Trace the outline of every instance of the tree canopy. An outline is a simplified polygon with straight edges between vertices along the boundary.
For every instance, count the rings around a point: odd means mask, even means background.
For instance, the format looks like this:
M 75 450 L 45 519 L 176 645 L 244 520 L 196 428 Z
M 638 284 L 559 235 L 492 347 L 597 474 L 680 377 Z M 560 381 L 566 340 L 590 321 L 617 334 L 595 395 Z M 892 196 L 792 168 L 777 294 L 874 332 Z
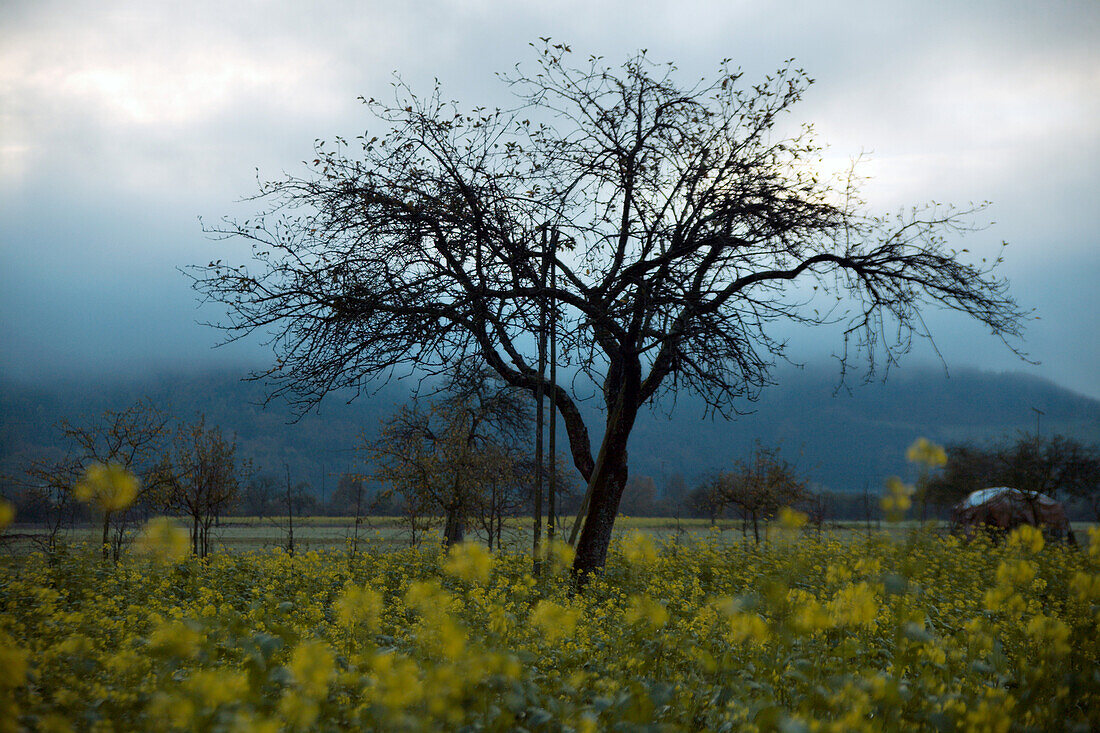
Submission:
M 989 262 L 970 263 L 946 238 L 971 228 L 975 209 L 915 208 L 890 219 L 865 213 L 854 176 L 835 180 L 820 172 L 820 151 L 807 125 L 788 134 L 782 119 L 812 81 L 791 63 L 752 85 L 726 60 L 713 80 L 683 85 L 673 65 L 653 63 L 643 52 L 615 68 L 596 56 L 575 64 L 566 45 L 537 46 L 534 70 L 520 66 L 503 78 L 518 98 L 514 109 L 461 108 L 436 88 L 423 97 L 397 82 L 393 101 L 364 100 L 382 128 L 354 140 L 318 141 L 309 173 L 262 184 L 259 215 L 215 230 L 253 243 L 253 267 L 216 261 L 192 271 L 199 292 L 228 307 L 228 337 L 239 338 L 258 330 L 270 335 L 277 360 L 265 374 L 274 391 L 307 408 L 338 387 L 362 388 L 402 370 L 445 375 L 473 356 L 514 387 L 545 395 L 565 424 L 573 463 L 588 486 L 584 523 L 577 542 L 576 570 L 601 567 L 627 476 L 627 441 L 640 408 L 664 391 L 694 390 L 716 411 L 730 412 L 765 386 L 785 344 L 775 325 L 841 323 L 844 335 L 840 358 L 892 359 L 909 348 L 914 335 L 928 336 L 921 310 L 931 303 L 968 314 L 1002 337 L 1018 337 L 1023 315 Z M 534 334 L 548 300 L 556 304 L 561 367 L 572 376 L 566 385 L 551 385 L 537 365 Z M 576 403 L 594 392 L 602 399 L 606 416 L 601 443 L 595 447 Z

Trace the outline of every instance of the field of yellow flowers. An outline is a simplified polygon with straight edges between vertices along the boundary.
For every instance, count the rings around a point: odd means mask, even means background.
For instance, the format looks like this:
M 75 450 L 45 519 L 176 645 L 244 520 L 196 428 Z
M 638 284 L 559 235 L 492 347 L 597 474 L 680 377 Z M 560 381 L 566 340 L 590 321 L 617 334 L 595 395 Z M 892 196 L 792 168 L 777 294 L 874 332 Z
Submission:
M 579 594 L 570 594 L 568 547 L 553 545 L 539 577 L 532 576 L 529 555 L 491 555 L 475 544 L 384 553 L 242 553 L 190 559 L 168 520 L 147 529 L 139 551 L 115 565 L 86 552 L 5 559 L 0 582 L 0 729 L 7 730 L 575 730 L 1095 730 L 1100 728 L 1100 532 L 1093 531 L 1088 551 L 1045 544 L 1040 532 L 1024 527 L 999 544 L 914 533 L 907 541 L 820 538 L 800 532 L 798 515 L 787 511 L 771 542 L 761 546 L 711 537 L 657 545 L 646 534 L 632 533 L 614 545 L 606 570 Z

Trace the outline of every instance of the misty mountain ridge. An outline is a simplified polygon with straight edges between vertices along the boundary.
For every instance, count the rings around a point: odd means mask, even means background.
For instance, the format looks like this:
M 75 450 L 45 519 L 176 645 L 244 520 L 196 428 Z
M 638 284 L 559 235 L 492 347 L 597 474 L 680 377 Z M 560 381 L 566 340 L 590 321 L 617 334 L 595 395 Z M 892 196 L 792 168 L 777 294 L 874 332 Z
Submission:
M 886 382 L 856 383 L 839 388 L 836 368 L 779 369 L 775 385 L 765 390 L 758 401 L 739 405 L 748 413 L 731 418 L 705 417 L 706 405 L 697 397 L 680 392 L 669 417 L 671 401 L 640 413 L 628 446 L 631 476 L 651 476 L 659 489 L 676 473 L 691 483 L 697 476 L 747 456 L 755 442 L 780 446 L 784 455 L 820 487 L 841 491 L 879 490 L 887 475 L 914 476 L 904 457 L 905 450 L 919 435 L 941 443 L 964 441 L 987 442 L 1037 430 L 1046 435 L 1061 433 L 1089 442 L 1100 442 L 1100 402 L 1031 375 L 955 369 L 948 378 L 942 369 L 919 367 L 893 371 Z M 351 394 L 333 394 L 300 419 L 285 402 L 276 400 L 264 407 L 265 385 L 241 380 L 243 372 L 221 370 L 90 381 L 70 380 L 32 386 L 0 379 L 0 473 L 9 473 L 28 457 L 58 444 L 54 423 L 65 417 L 80 425 L 109 409 L 121 409 L 146 396 L 178 418 L 190 421 L 201 413 L 227 435 L 236 434 L 240 452 L 261 472 L 282 476 L 286 465 L 294 481 L 307 480 L 318 494 L 332 490 L 341 472 L 367 470 L 357 446 L 376 435 L 380 421 L 409 399 L 416 380 L 395 380 L 349 402 Z M 579 403 L 595 443 L 603 427 L 595 399 Z M 559 450 L 566 451 L 564 428 L 559 435 Z

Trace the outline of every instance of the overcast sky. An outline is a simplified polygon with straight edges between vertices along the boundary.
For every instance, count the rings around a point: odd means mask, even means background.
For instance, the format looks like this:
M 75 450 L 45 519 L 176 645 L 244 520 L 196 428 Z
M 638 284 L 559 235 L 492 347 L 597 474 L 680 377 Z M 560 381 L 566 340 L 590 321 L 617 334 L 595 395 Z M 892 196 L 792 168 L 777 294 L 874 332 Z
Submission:
M 1004 271 L 1019 302 L 1038 311 L 1023 345 L 1039 365 L 1024 364 L 981 329 L 952 316 L 930 316 L 947 365 L 1028 371 L 1100 398 L 1100 288 L 1100 123 L 1100 2 L 788 2 L 781 0 L 702 2 L 346 2 L 65 2 L 5 0 L 0 10 L 0 374 L 20 378 L 236 363 L 264 358 L 256 343 L 211 351 L 219 334 L 197 324 L 219 314 L 199 306 L 178 267 L 219 258 L 240 262 L 246 246 L 206 239 L 197 220 L 249 211 L 239 200 L 255 191 L 255 176 L 301 171 L 315 138 L 358 135 L 371 122 L 356 97 L 385 95 L 396 70 L 415 91 L 439 79 L 447 94 L 470 106 L 508 104 L 507 92 L 493 75 L 533 56 L 527 44 L 542 35 L 570 43 L 577 55 L 600 54 L 615 62 L 644 47 L 653 59 L 675 61 L 686 80 L 712 73 L 727 56 L 754 79 L 793 57 L 817 81 L 794 114 L 814 124 L 834 166 L 868 150 L 866 197 L 872 209 L 888 212 L 912 203 L 993 201 L 987 217 L 996 223 L 964 244 L 981 253 L 1009 241 Z M 821 337 L 792 345 L 797 357 L 823 361 L 830 349 Z M 914 360 L 927 361 L 933 352 L 922 348 Z

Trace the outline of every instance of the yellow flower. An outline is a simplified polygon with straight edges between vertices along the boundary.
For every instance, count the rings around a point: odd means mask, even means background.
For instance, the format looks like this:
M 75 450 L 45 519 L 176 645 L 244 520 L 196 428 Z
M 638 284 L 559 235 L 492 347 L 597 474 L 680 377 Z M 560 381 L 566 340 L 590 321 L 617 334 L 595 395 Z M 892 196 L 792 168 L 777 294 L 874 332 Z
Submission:
M 28 653 L 17 646 L 14 639 L 0 631 L 0 689 L 21 687 L 25 682 L 27 667 Z
M 892 477 L 887 480 L 887 495 L 881 499 L 881 506 L 889 521 L 900 521 L 911 506 L 911 497 L 914 491 L 913 487 L 905 484 L 898 477 Z
M 778 517 L 781 527 L 792 530 L 800 528 L 806 524 L 808 517 L 805 513 L 800 512 L 789 507 L 784 507 L 778 512 Z
M 1010 533 L 1007 543 L 1008 547 L 1013 548 L 1017 548 L 1034 553 L 1040 552 L 1043 548 L 1045 543 L 1043 535 L 1040 529 L 1034 526 L 1025 524 L 1018 527 Z
M 632 595 L 624 617 L 628 624 L 645 623 L 650 629 L 659 629 L 666 625 L 669 619 L 669 614 L 665 605 L 647 595 Z
M 0 497 L 0 530 L 2 530 L 13 523 L 15 516 L 15 508 L 12 503 Z
M 337 619 L 341 625 L 349 628 L 359 625 L 369 631 L 376 631 L 383 606 L 381 593 L 373 589 L 348 585 L 343 593 L 334 604 Z
M 946 464 L 947 458 L 945 451 L 942 447 L 929 441 L 923 437 L 919 437 L 908 449 L 906 455 L 908 461 L 912 463 L 918 463 L 930 468 L 942 466 Z
M 245 673 L 222 668 L 217 669 L 205 669 L 194 672 L 183 684 L 183 689 L 193 695 L 204 707 L 213 708 L 234 703 L 243 699 L 247 694 L 249 687 L 248 679 Z
M 443 565 L 443 570 L 454 577 L 467 582 L 488 583 L 493 561 L 492 555 L 481 544 L 474 542 L 463 542 L 450 548 L 449 556 Z
M 530 616 L 531 623 L 540 630 L 545 638 L 552 642 L 564 637 L 572 636 L 579 617 L 579 611 L 565 607 L 548 600 L 540 600 L 534 607 Z
M 630 565 L 647 565 L 653 563 L 658 557 L 657 549 L 651 537 L 647 534 L 634 530 L 623 539 L 622 546 L 623 555 Z
M 872 626 L 878 611 L 878 603 L 874 592 L 865 581 L 839 589 L 831 600 L 828 607 L 832 618 L 839 626 Z
M 109 464 L 93 463 L 87 467 L 84 478 L 74 486 L 74 493 L 79 500 L 97 505 L 104 511 L 119 511 L 129 506 L 136 497 L 139 489 L 139 481 L 131 472 L 119 464 L 113 463 Z
M 187 531 L 171 519 L 166 517 L 157 517 L 149 520 L 143 528 L 135 543 L 135 551 L 163 562 L 173 562 L 183 559 L 190 552 L 190 545 Z
M 555 538 L 552 542 L 547 543 L 546 548 L 546 558 L 549 566 L 552 573 L 560 573 L 572 567 L 575 556 L 574 548 L 566 542 Z
M 294 649 L 288 666 L 298 684 L 305 693 L 313 697 L 322 697 L 326 692 L 330 681 L 334 675 L 334 657 L 330 648 L 322 642 L 316 641 L 308 641 L 301 644 Z
M 279 715 L 285 722 L 288 728 L 292 730 L 311 730 L 319 715 L 319 707 L 316 701 L 306 698 L 292 690 L 288 690 L 279 702 L 278 709 Z
M 180 657 L 185 659 L 193 657 L 197 653 L 203 638 L 202 634 L 183 622 L 174 621 L 162 624 L 156 627 L 149 636 L 148 641 L 150 650 L 172 656 Z
M 758 614 L 752 613 L 735 612 L 729 616 L 729 637 L 734 643 L 751 642 L 757 644 L 762 644 L 767 640 L 769 633 L 767 623 Z
M 1070 649 L 1068 641 L 1070 633 L 1069 627 L 1059 619 L 1039 614 L 1028 621 L 1027 632 L 1043 652 L 1056 656 L 1062 656 L 1069 653 Z
M 1080 600 L 1085 602 L 1096 601 L 1100 601 L 1100 575 L 1093 575 L 1085 572 L 1077 571 L 1071 581 L 1070 586 Z
M 798 599 L 792 599 L 796 609 L 791 619 L 792 625 L 796 632 L 804 634 L 811 634 L 817 631 L 830 628 L 833 624 L 833 619 L 822 604 L 816 598 L 800 592 Z
M 1034 579 L 1036 572 L 1036 567 L 1032 562 L 1025 560 L 1016 560 L 1012 561 L 1002 561 L 996 570 L 995 577 L 998 584 L 1007 587 L 1024 587 Z
M 1100 560 L 1100 526 L 1096 526 L 1088 528 L 1087 532 L 1089 539 L 1089 556 L 1094 560 Z

